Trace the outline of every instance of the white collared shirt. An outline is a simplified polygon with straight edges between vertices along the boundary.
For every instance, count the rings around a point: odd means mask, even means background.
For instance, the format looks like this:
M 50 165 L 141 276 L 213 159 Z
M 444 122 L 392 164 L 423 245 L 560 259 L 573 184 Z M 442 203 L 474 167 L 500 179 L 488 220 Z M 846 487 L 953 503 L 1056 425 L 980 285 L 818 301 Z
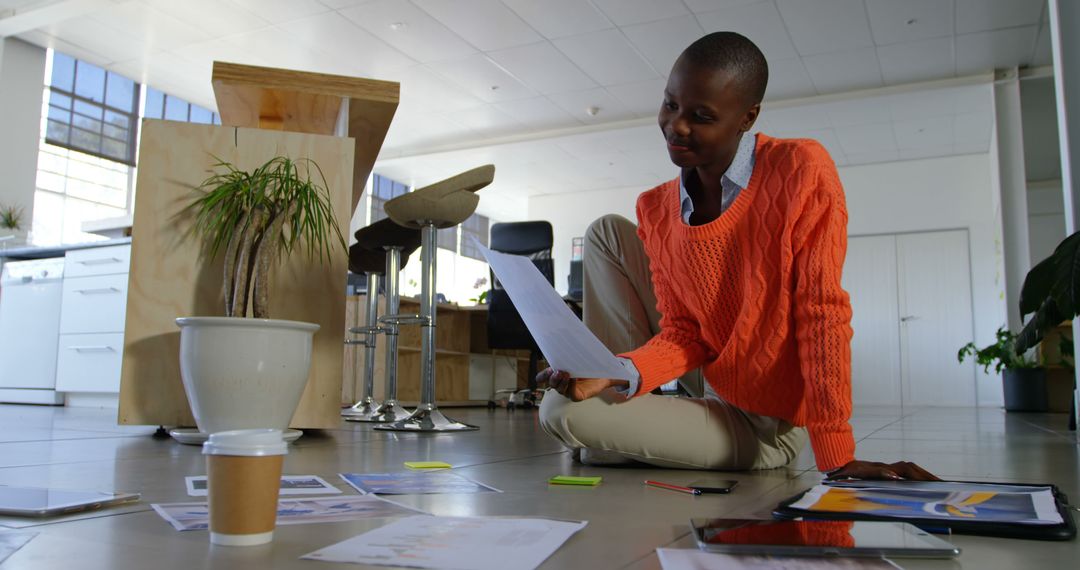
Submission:
M 722 195 L 721 213 L 727 210 L 737 197 L 741 190 L 746 188 L 752 175 L 755 162 L 756 135 L 744 135 L 740 140 L 736 153 L 731 163 L 721 179 Z M 686 188 L 683 177 L 685 173 L 681 173 L 679 179 L 681 212 L 684 223 L 689 224 L 690 217 L 694 211 L 694 206 Z

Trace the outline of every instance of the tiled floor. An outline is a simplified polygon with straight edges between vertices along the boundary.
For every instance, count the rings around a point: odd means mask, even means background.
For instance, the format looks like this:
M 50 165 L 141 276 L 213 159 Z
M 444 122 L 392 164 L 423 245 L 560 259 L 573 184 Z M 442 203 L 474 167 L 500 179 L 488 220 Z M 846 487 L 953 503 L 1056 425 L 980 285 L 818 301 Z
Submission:
M 694 547 L 686 525 L 688 518 L 709 516 L 764 517 L 778 501 L 806 488 L 819 479 L 808 451 L 791 468 L 766 472 L 731 474 L 742 482 L 733 494 L 694 497 L 643 486 L 644 478 L 689 483 L 699 472 L 587 467 L 572 462 L 569 455 L 538 429 L 535 412 L 454 408 L 448 415 L 482 426 L 479 432 L 431 436 L 374 432 L 369 425 L 344 423 L 339 429 L 308 433 L 292 447 L 284 468 L 289 474 L 317 474 L 352 494 L 336 473 L 399 471 L 408 460 L 442 460 L 454 464 L 460 473 L 505 491 L 499 494 L 407 496 L 396 499 L 437 515 L 530 515 L 590 521 L 585 529 L 570 539 L 543 567 L 595 569 L 624 568 L 659 569 L 656 547 Z M 1 565 L 0 569 L 107 569 L 298 568 L 317 570 L 335 565 L 297 560 L 300 555 L 376 527 L 376 521 L 278 527 L 272 545 L 248 548 L 210 547 L 206 532 L 176 532 L 150 509 L 150 503 L 186 501 L 184 476 L 206 473 L 199 448 L 151 437 L 152 428 L 115 426 L 115 411 L 0 405 L 0 484 L 141 491 L 144 500 L 132 505 L 49 520 L 0 518 L 0 527 L 23 528 L 39 534 Z M 915 460 L 944 478 L 1055 483 L 1074 500 L 1080 496 L 1080 453 L 1063 415 L 1006 414 L 996 409 L 906 409 L 870 408 L 858 410 L 853 421 L 862 460 Z M 957 536 L 952 540 L 965 551 L 959 561 L 902 561 L 904 568 L 1031 569 L 1076 568 L 1080 557 L 1080 541 L 1058 543 Z M 603 475 L 605 481 L 596 488 L 548 486 L 544 481 L 556 474 Z

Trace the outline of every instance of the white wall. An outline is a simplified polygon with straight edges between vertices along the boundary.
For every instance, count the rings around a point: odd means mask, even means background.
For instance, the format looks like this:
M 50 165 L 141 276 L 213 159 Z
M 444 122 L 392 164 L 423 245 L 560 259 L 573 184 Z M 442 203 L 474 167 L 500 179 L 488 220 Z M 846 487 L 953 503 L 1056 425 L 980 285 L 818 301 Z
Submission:
M 841 168 L 840 175 L 846 191 L 849 214 L 849 232 L 850 236 L 967 228 L 970 238 L 971 276 L 975 342 L 980 345 L 993 343 L 995 330 L 1005 322 L 1005 312 L 1001 226 L 995 199 L 997 191 L 993 184 L 991 155 L 987 154 L 972 155 Z M 977 374 L 978 405 L 995 406 L 1002 402 L 1000 378 L 994 374 L 983 374 L 980 370 Z M 942 347 L 954 353 L 960 347 Z
M 0 172 L 4 178 L 0 185 L 0 204 L 21 206 L 24 210 L 24 231 L 31 224 L 35 189 L 45 65 L 45 50 L 13 38 L 0 38 Z
M 1031 257 L 1032 265 L 1036 264 L 1051 255 L 1056 247 L 1066 236 L 1062 188 L 1062 184 L 1060 180 L 1045 181 L 1028 183 L 1028 207 Z
M 972 155 L 840 168 L 840 174 L 847 196 L 849 216 L 849 232 L 851 236 L 966 228 L 971 239 L 972 287 L 975 343 L 991 343 L 997 328 L 1005 322 L 1003 263 L 1001 251 L 1001 228 L 991 154 Z M 646 189 L 640 188 L 623 188 L 603 191 L 533 197 L 529 202 L 529 219 L 552 221 L 555 237 L 556 289 L 565 293 L 572 237 L 582 236 L 590 222 L 603 214 L 618 213 L 633 219 L 636 196 Z M 1000 381 L 996 375 L 983 375 L 980 370 L 977 378 L 979 405 L 999 405 L 1001 401 Z M 960 347 L 942 347 L 954 353 Z

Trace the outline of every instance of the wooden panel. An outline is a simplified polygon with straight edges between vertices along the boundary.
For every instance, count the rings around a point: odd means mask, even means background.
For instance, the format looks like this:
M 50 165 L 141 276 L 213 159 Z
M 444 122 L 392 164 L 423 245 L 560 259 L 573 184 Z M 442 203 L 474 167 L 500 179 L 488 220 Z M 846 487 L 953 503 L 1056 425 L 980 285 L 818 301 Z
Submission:
M 363 353 L 364 347 L 350 344 L 344 346 L 344 352 L 342 374 L 342 397 L 341 402 L 352 404 L 362 396 L 362 366 L 364 357 Z M 364 314 L 367 308 L 358 303 L 358 299 L 363 303 L 363 297 L 349 296 L 346 300 L 346 314 L 344 332 L 346 338 L 353 338 L 354 335 L 347 333 L 348 328 L 363 325 Z
M 357 97 L 351 97 L 349 101 L 349 113 L 347 135 L 355 140 L 352 202 L 350 211 L 355 211 L 395 113 L 398 105 L 396 91 L 393 103 Z
M 342 100 L 348 100 L 347 135 L 355 140 L 353 166 L 353 192 L 350 213 L 355 209 L 398 105 L 400 86 L 396 82 L 219 62 L 214 62 L 212 81 L 222 123 L 228 125 L 320 134 L 333 134 L 342 108 Z
M 469 356 L 465 354 L 437 354 L 435 370 L 436 374 L 436 402 L 449 401 L 464 401 L 469 399 L 468 383 L 469 379 Z M 398 399 L 405 402 L 419 402 L 420 396 L 421 353 L 417 351 L 400 351 L 398 361 Z
M 337 220 L 345 229 L 349 218 L 353 142 L 348 138 L 149 120 L 143 122 L 132 240 L 132 252 L 119 415 L 120 424 L 195 425 L 179 377 L 179 331 L 173 320 L 179 316 L 211 316 L 223 314 L 221 263 L 200 261 L 200 243 L 185 236 L 189 221 L 181 212 L 190 201 L 192 188 L 203 182 L 217 157 L 247 170 L 277 155 L 313 159 L 324 172 Z M 329 428 L 338 426 L 344 349 L 346 251 L 329 263 L 309 260 L 303 255 L 294 255 L 275 271 L 270 311 L 273 318 L 315 322 L 322 327 L 315 336 L 309 381 L 292 423 L 295 428 Z
M 470 322 L 469 313 L 462 311 L 453 305 L 438 305 L 436 309 L 436 346 L 437 350 L 461 353 L 468 353 L 470 349 Z M 400 340 L 399 345 L 404 348 L 420 348 L 422 335 L 421 327 L 417 325 L 406 325 L 399 329 Z M 405 314 L 418 314 L 420 310 L 419 302 L 409 299 L 402 299 L 400 305 L 400 313 Z

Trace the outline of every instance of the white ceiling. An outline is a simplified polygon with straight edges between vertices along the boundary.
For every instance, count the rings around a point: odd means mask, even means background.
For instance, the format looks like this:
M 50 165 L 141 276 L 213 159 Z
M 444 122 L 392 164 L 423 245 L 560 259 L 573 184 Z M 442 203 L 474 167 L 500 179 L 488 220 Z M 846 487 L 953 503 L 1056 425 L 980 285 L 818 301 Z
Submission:
M 620 127 L 491 144 L 426 154 L 381 159 L 375 168 L 380 174 L 418 187 L 480 164 L 493 163 L 497 169 L 494 185 L 485 190 L 480 204 L 493 216 L 504 219 L 524 216 L 522 202 L 529 196 L 624 188 L 644 190 L 674 177 L 678 173 L 670 162 L 659 128 L 649 119 Z M 912 92 L 876 95 L 808 104 L 766 106 L 754 129 L 772 136 L 815 139 L 821 142 L 840 166 L 987 152 L 993 128 L 992 87 L 987 83 Z
M 1045 3 L 1038 0 L 43 0 L 0 0 L 0 32 L 74 55 L 205 106 L 214 107 L 209 78 L 213 59 L 401 81 L 401 103 L 376 170 L 421 185 L 486 160 L 497 161 L 497 187 L 486 191 L 481 208 L 496 216 L 514 197 L 612 185 L 644 186 L 671 173 L 652 123 L 670 64 L 688 43 L 706 32 L 735 29 L 761 45 L 772 67 L 767 103 L 977 74 L 997 67 L 1043 65 L 1051 62 Z M 933 94 L 893 95 L 801 110 L 766 107 L 762 127 L 771 134 L 819 137 L 841 165 L 986 150 L 992 118 L 984 90 L 968 88 Z M 492 147 L 491 140 L 545 138 L 549 130 L 585 130 L 574 136 Z M 574 147 L 575 138 L 600 137 L 609 146 Z M 593 166 L 584 156 L 611 153 L 611 164 Z M 449 146 L 479 148 L 434 156 L 432 151 Z M 592 130 L 611 124 L 632 126 L 603 134 Z M 516 169 L 511 165 L 529 160 L 546 168 Z M 906 99 L 924 111 L 921 115 L 902 111 Z M 979 99 L 979 105 L 956 105 L 971 98 Z

